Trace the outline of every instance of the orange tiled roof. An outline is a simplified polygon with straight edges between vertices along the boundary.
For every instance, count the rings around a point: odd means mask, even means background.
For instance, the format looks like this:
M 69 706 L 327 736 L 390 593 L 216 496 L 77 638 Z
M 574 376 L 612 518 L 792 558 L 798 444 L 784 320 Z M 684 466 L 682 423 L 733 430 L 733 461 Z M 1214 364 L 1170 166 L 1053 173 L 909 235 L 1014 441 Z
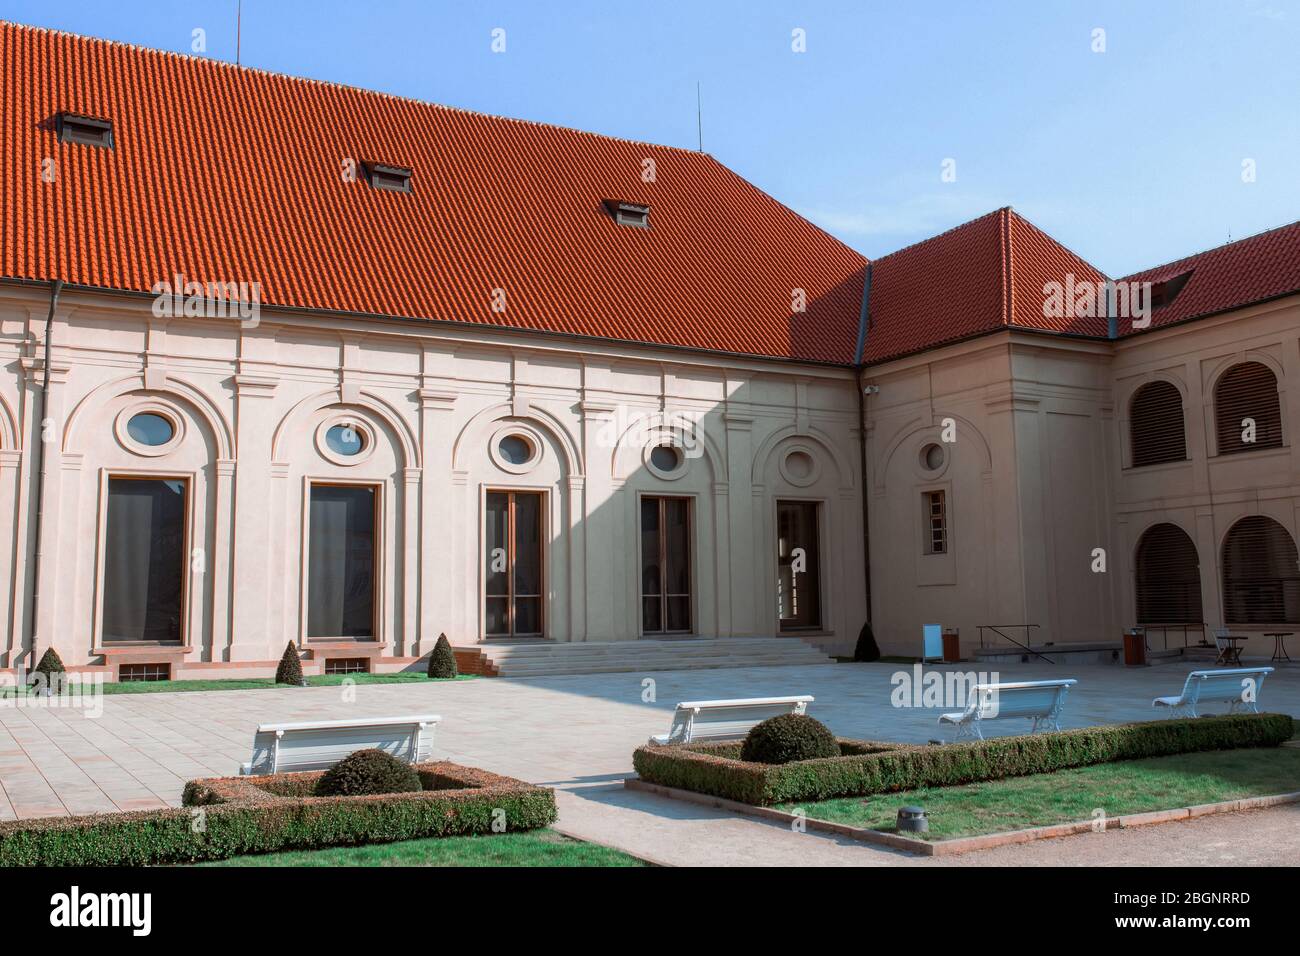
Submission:
M 1105 317 L 1076 318 L 1066 309 L 1064 317 L 1052 317 L 1045 308 L 1044 285 L 1050 282 L 1105 282 L 1103 274 L 1007 207 L 873 261 L 865 362 L 876 363 L 1005 328 L 1020 328 L 1074 335 L 1106 335 Z
M 1169 304 L 1152 311 L 1150 329 L 1215 314 L 1300 291 L 1300 221 L 1271 230 L 1128 276 L 1120 281 L 1160 283 L 1190 273 L 1188 279 Z M 1120 334 L 1136 333 L 1129 322 L 1120 322 Z
M 40 29 L 0 22 L 0 137 L 4 144 L 0 224 L 0 277 L 142 292 L 178 272 L 197 282 L 259 282 L 265 305 L 454 321 L 819 362 L 852 363 L 866 260 L 704 154 L 452 109 L 361 90 Z M 413 168 L 413 193 L 384 192 L 341 175 L 346 158 Z M 64 111 L 112 120 L 114 148 L 58 143 L 54 119 Z M 649 204 L 651 229 L 617 225 L 602 205 L 604 199 Z M 56 181 L 42 182 L 41 163 L 55 159 Z M 494 289 L 504 289 L 506 312 L 492 311 Z M 795 289 L 805 290 L 807 311 L 791 309 Z M 646 159 L 655 161 L 654 182 L 641 179 Z

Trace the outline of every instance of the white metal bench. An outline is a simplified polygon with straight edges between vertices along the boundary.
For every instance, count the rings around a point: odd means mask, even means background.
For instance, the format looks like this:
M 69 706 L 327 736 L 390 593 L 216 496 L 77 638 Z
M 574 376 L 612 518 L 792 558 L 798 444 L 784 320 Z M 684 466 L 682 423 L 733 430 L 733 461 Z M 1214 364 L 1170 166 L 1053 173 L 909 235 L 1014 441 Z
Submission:
M 766 719 L 786 714 L 804 714 L 814 699 L 812 695 L 800 696 L 684 702 L 677 704 L 668 734 L 652 736 L 649 742 L 662 745 L 694 742 L 742 739 L 752 727 Z
M 964 737 L 984 738 L 981 727 L 982 721 L 1006 718 L 1019 718 L 1032 720 L 1031 733 L 1035 733 L 1046 724 L 1060 731 L 1059 717 L 1068 689 L 1078 682 L 1074 679 L 992 684 L 976 684 L 969 693 L 965 711 L 941 714 L 937 721 L 941 724 L 947 723 L 955 726 L 957 741 Z
M 1188 674 L 1182 693 L 1178 696 L 1158 697 L 1153 700 L 1153 707 L 1169 707 L 1175 716 L 1198 717 L 1198 705 L 1209 704 L 1227 705 L 1230 713 L 1239 712 L 1239 708 L 1259 714 L 1258 703 L 1259 692 L 1266 675 L 1273 671 L 1273 667 L 1245 668 L 1238 667 L 1228 670 L 1212 670 L 1194 671 Z
M 435 727 L 442 717 L 435 715 L 410 716 L 259 725 L 254 738 L 252 759 L 240 768 L 241 775 L 263 775 L 283 772 L 327 769 L 357 750 L 377 748 L 414 764 L 431 759 Z

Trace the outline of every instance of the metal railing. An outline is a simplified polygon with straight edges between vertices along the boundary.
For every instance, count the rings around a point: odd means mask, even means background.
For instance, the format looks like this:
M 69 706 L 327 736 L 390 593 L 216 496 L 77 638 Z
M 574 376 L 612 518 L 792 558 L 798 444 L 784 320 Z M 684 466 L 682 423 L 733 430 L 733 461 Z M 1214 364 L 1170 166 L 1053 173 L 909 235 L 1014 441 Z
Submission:
M 1204 623 L 1150 623 L 1136 625 L 1135 630 L 1143 633 L 1147 651 L 1151 650 L 1150 641 L 1153 631 L 1160 631 L 1162 636 L 1163 648 L 1169 650 L 1169 632 L 1181 633 L 1184 649 L 1192 646 L 1189 639 L 1191 633 L 1199 633 L 1198 646 L 1210 646 L 1206 638 L 1206 632 Z
M 1027 654 L 1032 655 L 1050 663 L 1056 663 L 1030 646 L 1031 631 L 1041 626 L 1036 624 L 1000 624 L 996 625 L 977 625 L 981 649 L 988 646 L 985 641 L 985 630 L 989 631 L 1021 649 Z M 1003 629 L 1013 630 L 1022 628 L 1024 638 L 1023 642 L 1006 633 Z

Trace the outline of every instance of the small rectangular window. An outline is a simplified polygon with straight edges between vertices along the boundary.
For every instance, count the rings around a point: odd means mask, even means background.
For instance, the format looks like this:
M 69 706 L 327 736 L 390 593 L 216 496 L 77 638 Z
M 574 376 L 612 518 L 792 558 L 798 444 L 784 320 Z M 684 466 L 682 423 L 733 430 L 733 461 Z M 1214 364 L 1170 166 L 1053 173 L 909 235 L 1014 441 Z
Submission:
M 369 672 L 369 661 L 365 658 L 327 658 L 324 663 L 324 675 L 339 675 Z
M 412 191 L 412 169 L 376 163 L 364 163 L 364 167 L 371 186 L 377 189 L 408 193 Z
M 923 502 L 926 533 L 924 543 L 924 554 L 946 554 L 948 549 L 945 491 L 932 491 L 923 493 Z
M 155 682 L 166 681 L 170 679 L 170 663 L 125 663 L 119 666 L 118 683 L 133 682 Z
M 640 228 L 649 228 L 649 218 L 650 207 L 646 205 L 614 200 L 605 200 L 605 205 L 618 224 L 632 226 Z
M 64 112 L 59 114 L 57 124 L 59 141 L 62 142 L 113 148 L 112 126 L 111 121 Z

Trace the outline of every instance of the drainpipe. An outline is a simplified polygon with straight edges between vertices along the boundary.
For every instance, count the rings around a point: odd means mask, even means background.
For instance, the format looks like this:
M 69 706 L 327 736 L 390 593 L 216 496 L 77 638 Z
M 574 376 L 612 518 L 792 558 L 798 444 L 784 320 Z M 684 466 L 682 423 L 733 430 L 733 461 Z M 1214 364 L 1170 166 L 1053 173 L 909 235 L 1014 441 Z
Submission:
M 866 405 L 865 364 L 863 360 L 869 321 L 869 302 L 874 264 L 868 262 L 864 277 L 864 284 L 855 357 L 855 376 L 860 434 L 859 457 L 863 535 L 863 582 L 866 607 L 866 620 L 859 639 L 860 644 L 863 637 L 870 637 L 866 657 L 871 660 L 879 659 L 879 649 L 872 632 L 872 588 L 870 564 L 869 497 L 866 443 Z
M 51 373 L 52 324 L 59 296 L 64 284 L 62 279 L 55 279 L 51 284 L 50 301 L 45 327 L 43 354 L 42 382 L 35 419 L 35 435 L 34 450 L 38 459 L 36 468 L 38 477 L 35 500 L 35 557 L 32 574 L 32 607 L 29 619 L 30 651 L 30 666 L 33 671 L 39 661 L 37 654 L 37 617 L 39 605 L 40 574 L 43 554 L 43 519 L 44 491 L 47 477 L 48 459 L 44 450 L 44 423 L 48 402 Z

